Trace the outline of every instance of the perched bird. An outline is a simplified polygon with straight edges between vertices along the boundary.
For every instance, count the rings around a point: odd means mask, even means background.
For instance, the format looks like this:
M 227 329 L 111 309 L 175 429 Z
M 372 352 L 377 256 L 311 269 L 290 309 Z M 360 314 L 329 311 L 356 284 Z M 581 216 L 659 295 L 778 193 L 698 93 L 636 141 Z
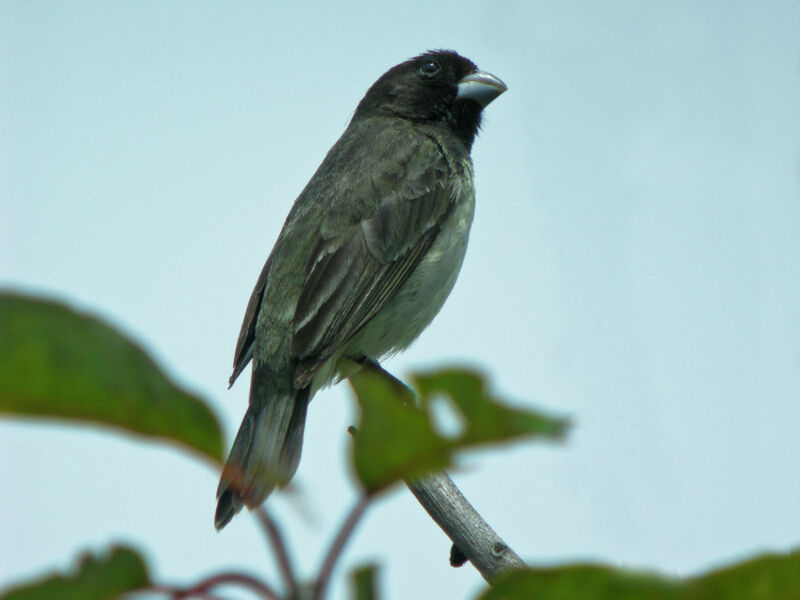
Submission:
M 222 529 L 244 505 L 255 509 L 278 486 L 287 484 L 298 467 L 308 403 L 318 389 L 412 343 L 437 314 L 454 285 L 464 257 L 474 209 L 473 173 L 470 152 L 485 106 L 507 89 L 503 82 L 453 51 L 430 51 L 393 67 L 373 84 L 359 104 L 350 123 L 295 202 L 251 295 L 236 348 L 231 385 L 249 362 L 253 361 L 249 406 L 232 447 L 217 492 L 216 529 Z

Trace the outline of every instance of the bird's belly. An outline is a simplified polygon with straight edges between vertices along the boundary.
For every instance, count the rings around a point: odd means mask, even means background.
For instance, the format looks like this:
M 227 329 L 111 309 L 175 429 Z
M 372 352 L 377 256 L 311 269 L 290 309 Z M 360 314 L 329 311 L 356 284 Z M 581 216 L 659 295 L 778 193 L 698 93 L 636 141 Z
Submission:
M 453 288 L 462 264 L 466 250 L 470 228 L 474 212 L 474 196 L 469 192 L 454 206 L 453 211 L 424 258 L 420 262 L 403 286 L 382 310 L 348 343 L 344 355 L 351 356 L 360 354 L 376 359 L 387 354 L 402 350 L 413 342 L 438 313 Z

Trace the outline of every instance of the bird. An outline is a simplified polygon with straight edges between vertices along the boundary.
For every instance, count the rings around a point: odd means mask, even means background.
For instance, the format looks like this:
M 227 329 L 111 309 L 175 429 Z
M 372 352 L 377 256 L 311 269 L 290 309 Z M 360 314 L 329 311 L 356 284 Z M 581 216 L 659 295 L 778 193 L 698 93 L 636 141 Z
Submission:
M 216 529 L 221 530 L 243 507 L 258 508 L 276 487 L 286 486 L 299 466 L 308 404 L 317 391 L 409 346 L 435 317 L 453 288 L 465 254 L 475 203 L 471 150 L 480 126 L 483 109 L 508 88 L 498 77 L 478 69 L 472 61 L 451 50 L 432 50 L 400 63 L 383 74 L 365 93 L 345 130 L 294 203 L 250 297 L 235 350 L 234 367 L 230 386 L 252 360 L 249 404 L 222 472 L 217 492 Z

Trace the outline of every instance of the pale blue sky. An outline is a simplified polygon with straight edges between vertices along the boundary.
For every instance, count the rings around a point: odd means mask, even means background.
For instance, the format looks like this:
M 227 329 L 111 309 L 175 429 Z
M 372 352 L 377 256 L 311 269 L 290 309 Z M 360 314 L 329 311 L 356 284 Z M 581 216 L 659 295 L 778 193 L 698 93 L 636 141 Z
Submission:
M 553 449 L 529 444 L 470 456 L 455 478 L 467 496 L 520 555 L 537 562 L 593 559 L 685 575 L 764 550 L 785 550 L 800 543 L 800 434 L 800 35 L 798 2 L 665 3 L 408 2 L 394 6 L 347 2 L 333 4 L 4 2 L 0 14 L 0 282 L 63 298 L 105 316 L 144 343 L 179 380 L 210 398 L 232 437 L 246 406 L 247 379 L 225 390 L 246 299 L 292 202 L 343 128 L 365 90 L 385 69 L 428 48 L 454 48 L 506 82 L 510 90 L 491 105 L 474 151 L 478 205 L 465 267 L 449 302 L 417 344 L 386 365 L 400 375 L 414 367 L 465 362 L 483 365 L 506 394 L 572 416 L 576 425 L 569 442 Z M 148 549 L 157 576 L 182 583 L 231 565 L 274 574 L 253 521 L 242 515 L 219 535 L 212 526 L 216 475 L 174 451 L 87 429 L 2 421 L 0 425 L 0 540 L 0 583 L 70 563 L 78 550 L 122 539 Z M 448 542 L 405 490 L 399 489 L 372 509 L 345 555 L 347 566 L 374 559 L 384 561 L 383 583 L 389 598 L 463 598 L 481 587 L 476 571 L 447 567 Z M 347 427 L 355 417 L 344 385 L 318 395 L 310 409 L 303 460 L 298 474 L 299 500 L 280 495 L 269 501 L 282 518 L 303 568 L 315 569 L 354 492 L 345 466 Z

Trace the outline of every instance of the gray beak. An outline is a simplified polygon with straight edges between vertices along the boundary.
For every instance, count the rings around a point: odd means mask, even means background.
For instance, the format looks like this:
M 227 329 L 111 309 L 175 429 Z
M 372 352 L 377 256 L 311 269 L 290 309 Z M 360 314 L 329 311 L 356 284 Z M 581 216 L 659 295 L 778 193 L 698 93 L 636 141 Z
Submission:
M 482 107 L 486 106 L 497 97 L 508 89 L 507 87 L 500 79 L 489 73 L 478 70 L 467 75 L 460 80 L 457 86 L 457 99 L 470 99 L 475 101 Z

